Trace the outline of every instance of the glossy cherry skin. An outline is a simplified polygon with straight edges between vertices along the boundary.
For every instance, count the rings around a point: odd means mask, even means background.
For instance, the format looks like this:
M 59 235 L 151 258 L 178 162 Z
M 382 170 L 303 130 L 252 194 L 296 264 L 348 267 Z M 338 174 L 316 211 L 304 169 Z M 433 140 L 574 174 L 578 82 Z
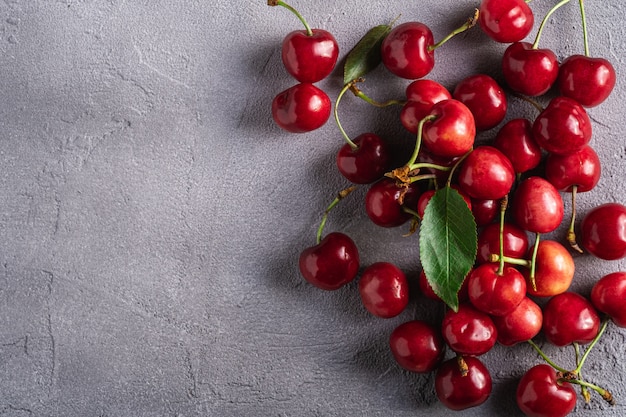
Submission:
M 564 155 L 551 154 L 546 158 L 545 165 L 545 178 L 551 183 L 560 191 L 572 192 L 574 185 L 577 192 L 585 192 L 589 191 L 595 187 L 599 181 L 601 174 L 601 165 L 600 160 L 597 154 L 591 146 L 586 145 L 578 151 Z
M 516 401 L 519 408 L 526 416 L 539 417 L 564 417 L 573 411 L 576 405 L 577 397 L 576 392 L 570 383 L 566 381 L 559 381 L 556 370 L 547 364 L 539 364 L 527 371 L 521 379 L 518 385 L 516 393 Z
M 517 270 L 510 266 L 505 266 L 502 275 L 498 275 L 499 264 L 484 264 L 475 268 L 467 278 L 468 282 L 468 292 L 470 301 L 475 308 L 492 316 L 502 316 L 512 312 L 526 296 L 526 282 L 522 274 Z
M 458 354 L 478 356 L 487 352 L 496 344 L 497 331 L 490 316 L 478 310 L 469 303 L 464 303 L 459 305 L 458 311 L 448 310 L 445 315 L 442 322 L 442 335 L 444 340 L 451 349 Z
M 451 158 L 462 156 L 473 148 L 476 132 L 476 128 L 473 115 L 467 106 L 457 100 L 450 99 L 441 101 L 433 105 L 429 115 L 434 116 L 434 120 L 428 121 L 423 125 L 423 135 L 422 140 L 427 149 L 434 155 L 442 157 Z
M 381 56 L 384 66 L 392 73 L 399 77 L 412 80 L 424 77 L 434 68 L 434 51 L 429 48 L 434 45 L 434 39 L 431 31 L 425 24 L 418 22 L 405 22 L 393 28 L 383 41 L 381 45 Z
M 397 363 L 403 368 L 412 372 L 423 373 L 427 373 L 436 369 L 442 361 L 445 353 L 445 344 L 438 329 L 426 322 L 419 320 L 413 320 L 402 324 L 395 328 L 390 336 L 389 343 L 391 351 Z
M 586 111 L 579 103 L 572 99 L 562 96 L 558 96 L 550 101 L 548 105 L 539 115 L 535 120 L 533 124 L 533 136 L 540 147 L 551 153 L 558 154 L 566 154 L 576 152 L 588 144 L 591 139 L 592 133 L 591 121 Z
M 532 296 L 543 297 L 553 296 L 564 292 L 568 290 L 573 280 L 575 269 L 575 263 L 569 251 L 563 245 L 555 240 L 540 240 L 536 259 L 535 282 L 537 288 L 533 288 L 530 278 L 530 274 L 528 268 L 522 271 L 527 281 L 527 293 Z M 529 248 L 530 253 L 534 248 Z M 532 255 L 529 253 L 528 258 Z
M 543 308 L 543 324 L 542 329 L 545 336 L 548 341 L 557 346 L 565 346 L 575 342 L 581 344 L 585 344 L 591 342 L 595 338 L 599 331 L 600 325 L 600 318 L 592 303 L 580 294 L 572 292 L 566 292 L 553 296 Z
M 483 0 L 480 5 L 479 12 L 479 24 L 481 28 L 489 37 L 498 42 L 503 43 L 510 43 L 520 41 L 526 37 L 532 29 L 534 22 L 534 14 L 530 8 L 524 0 Z
M 506 82 L 513 91 L 532 97 L 543 95 L 550 89 L 555 82 L 558 76 L 559 67 L 556 55 L 551 50 L 545 49 L 533 49 L 531 44 L 527 42 L 514 42 L 504 52 L 502 60 L 502 71 Z
M 607 203 L 596 207 L 587 213 L 582 220 L 580 228 L 581 244 L 587 251 L 596 257 L 606 260 L 616 260 L 626 257 L 626 206 L 618 203 Z
M 331 102 L 327 94 L 322 90 L 310 83 L 300 83 L 287 89 L 280 93 L 273 99 L 272 106 L 272 115 L 275 122 L 282 128 L 293 133 L 299 133 L 308 132 L 319 128 L 325 124 L 329 117 L 331 112 Z
M 512 346 L 516 344 L 530 340 L 538 334 L 541 330 L 543 322 L 543 314 L 541 309 L 531 298 L 525 297 L 512 312 L 502 316 L 493 316 L 492 318 L 498 334 L 497 339 L 498 343 L 505 346 Z
M 336 40 L 330 32 L 320 29 L 312 29 L 312 34 L 310 37 L 305 30 L 294 31 L 288 34 L 283 41 L 281 54 L 283 63 L 288 73 L 301 83 L 314 83 L 323 79 L 329 75 L 333 70 L 336 64 L 339 53 L 339 48 Z
M 498 199 L 502 198 L 509 193 L 515 181 L 515 171 L 510 161 L 504 154 L 494 147 L 483 145 L 474 149 L 462 163 L 459 173 L 458 182 L 460 189 L 473 198 L 480 199 Z
M 409 286 L 405 275 L 402 270 L 393 264 L 386 262 L 377 262 L 365 268 L 359 280 L 358 287 L 361 299 L 364 306 L 369 312 L 378 317 L 385 318 L 390 318 L 399 315 L 407 306 L 409 299 Z
M 428 281 L 425 274 L 423 270 L 419 273 L 418 283 L 420 290 L 425 297 L 432 300 L 437 301 L 443 302 L 439 296 L 435 293 L 432 287 Z M 469 280 L 465 279 L 457 295 L 459 302 L 464 302 L 469 300 L 468 291 L 468 281 Z
M 383 227 L 396 227 L 401 225 L 411 219 L 412 215 L 403 210 L 403 204 L 411 208 L 416 206 L 421 193 L 418 187 L 415 183 L 407 189 L 405 189 L 397 185 L 395 180 L 385 177 L 370 186 L 365 197 L 365 208 L 368 216 L 374 224 Z M 404 200 L 402 205 L 400 201 L 404 194 Z
M 389 147 L 385 141 L 377 135 L 372 133 L 365 133 L 356 137 L 353 141 L 358 148 L 354 149 L 347 143 L 341 147 L 336 156 L 336 164 L 341 174 L 350 181 L 356 184 L 369 184 L 379 179 L 389 170 L 391 162 L 391 157 Z
M 492 379 L 487 367 L 477 358 L 470 356 L 464 356 L 463 359 L 467 366 L 467 375 L 461 372 L 457 358 L 451 358 L 441 364 L 435 376 L 435 391 L 438 398 L 441 403 L 448 408 L 454 410 L 463 410 L 483 404 L 490 396 L 492 389 Z
M 317 287 L 326 290 L 335 290 L 340 288 L 354 279 L 358 273 L 359 267 L 359 255 L 357 247 L 351 238 L 344 234 L 339 232 L 332 232 L 327 235 L 316 245 L 308 248 L 302 251 L 299 258 L 299 268 L 301 273 L 305 280 Z
M 465 78 L 457 84 L 453 92 L 453 98 L 465 104 L 473 114 L 477 131 L 483 131 L 488 130 L 498 125 L 504 119 L 507 109 L 507 99 L 504 91 L 492 77 L 484 74 L 477 74 Z
M 485 226 L 479 233 L 477 249 L 476 264 L 482 264 L 492 262 L 490 258 L 493 253 L 499 255 L 500 251 L 500 223 L 493 223 Z M 527 235 L 525 231 L 513 223 L 505 222 L 503 230 L 503 250 L 504 256 L 515 258 L 524 258 L 527 253 L 529 244 Z
M 559 70 L 559 76 L 557 81 L 560 93 L 564 96 L 571 98 L 575 100 L 585 107 L 594 107 L 602 103 L 611 94 L 616 82 L 616 75 L 615 70 L 610 62 L 603 58 L 599 58 L 587 57 L 583 55 L 572 55 L 563 61 Z
M 420 79 L 414 81 L 407 86 L 406 91 L 407 100 L 400 113 L 400 119 L 403 127 L 411 133 L 416 134 L 418 125 L 421 120 L 428 115 L 433 105 L 441 101 L 453 98 L 450 92 L 442 85 L 436 81 L 425 79 Z
M 591 302 L 597 310 L 608 315 L 616 325 L 622 328 L 626 328 L 626 272 L 615 272 L 606 275 L 599 279 L 594 285 L 591 292 Z
M 502 126 L 498 132 L 494 140 L 493 145 L 509 158 L 516 173 L 523 173 L 535 168 L 540 164 L 542 157 L 542 150 L 533 137 L 532 130 L 532 123 L 527 119 L 521 118 L 517 118 L 509 121 Z
M 557 189 L 549 182 L 542 177 L 532 176 L 521 182 L 515 192 L 511 206 L 512 214 L 516 224 L 525 230 L 535 233 L 548 233 L 553 231 L 561 224 L 564 214 L 564 208 L 561 196 Z
M 471 199 L 472 205 L 472 213 L 474 216 L 476 223 L 478 227 L 486 226 L 495 220 L 499 212 L 500 208 L 500 204 L 499 200 L 493 199 Z

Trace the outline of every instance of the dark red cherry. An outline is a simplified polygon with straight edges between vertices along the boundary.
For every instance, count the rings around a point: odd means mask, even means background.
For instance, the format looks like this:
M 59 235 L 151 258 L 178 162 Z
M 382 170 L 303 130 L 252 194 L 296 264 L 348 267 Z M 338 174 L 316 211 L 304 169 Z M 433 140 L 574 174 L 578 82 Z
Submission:
M 350 181 L 357 184 L 369 184 L 381 178 L 390 168 L 391 158 L 387 143 L 377 135 L 372 133 L 365 133 L 356 137 L 352 142 L 358 147 L 354 149 L 347 143 L 341 147 L 337 155 L 336 160 L 337 166 L 341 174 Z
M 532 11 L 524 0 L 483 0 L 480 5 L 479 12 L 479 24 L 481 28 L 489 37 L 498 42 L 505 43 L 510 43 L 520 41 L 526 37 L 532 29 L 534 22 L 534 16 Z
M 344 234 L 339 232 L 332 232 L 325 237 L 316 245 L 308 248 L 302 251 L 299 258 L 299 268 L 302 275 L 307 281 L 315 286 L 325 290 L 336 290 L 353 280 L 357 275 L 359 268 L 359 255 L 357 247 L 351 238 Z
M 611 94 L 616 82 L 616 75 L 615 70 L 610 62 L 603 58 L 595 58 L 582 55 L 572 55 L 563 61 L 559 70 L 558 85 L 560 93 L 564 96 L 571 98 L 575 100 L 585 107 L 594 107 L 605 101 L 607 97 Z
M 592 132 L 592 127 L 590 118 L 584 108 L 576 101 L 566 97 L 560 96 L 551 100 L 547 107 L 543 110 L 535 120 L 533 124 L 533 136 L 539 146 L 551 153 L 558 154 L 566 154 L 576 152 L 586 145 L 591 140 Z
M 395 328 L 390 336 L 389 342 L 391 351 L 395 359 L 400 366 L 405 369 L 413 372 L 424 373 L 430 372 L 436 369 L 443 359 L 445 351 L 445 345 L 440 333 L 435 327 L 428 323 L 420 320 L 413 320 L 402 324 Z
M 499 200 L 493 199 L 475 199 L 471 198 L 472 208 L 472 213 L 475 219 L 477 226 L 480 227 L 487 225 L 495 220 L 500 210 L 500 204 Z
M 511 206 L 513 217 L 517 225 L 523 229 L 535 233 L 548 233 L 553 231 L 561 224 L 564 214 L 564 208 L 561 196 L 557 189 L 549 182 L 542 177 L 534 176 L 522 181 L 515 192 Z
M 505 266 L 501 275 L 498 275 L 499 264 L 488 263 L 476 267 L 467 278 L 468 282 L 468 292 L 470 301 L 475 308 L 492 316 L 502 316 L 512 312 L 526 296 L 526 281 L 522 274 L 514 268 L 510 266 Z
M 543 324 L 542 329 L 544 334 L 548 341 L 557 346 L 564 346 L 576 342 L 580 344 L 585 344 L 590 342 L 595 338 L 599 331 L 600 325 L 600 320 L 599 316 L 591 302 L 580 294 L 572 292 L 565 292 L 552 297 L 543 308 Z
M 358 287 L 362 302 L 365 308 L 374 315 L 383 318 L 390 318 L 399 315 L 407 306 L 409 299 L 409 291 L 407 279 L 403 271 L 393 264 L 386 262 L 377 262 L 367 267 L 363 272 L 359 281 Z
M 460 157 L 446 157 L 434 155 L 425 147 L 421 147 L 419 153 L 417 162 L 420 163 L 435 164 L 444 167 L 453 167 Z M 427 173 L 434 174 L 436 177 L 437 182 L 443 186 L 447 180 L 450 173 L 451 172 L 432 168 L 421 168 L 420 173 L 427 174 Z
M 453 93 L 453 98 L 465 104 L 473 114 L 477 131 L 482 131 L 490 129 L 498 125 L 504 119 L 507 109 L 507 99 L 503 90 L 493 78 L 484 74 L 477 74 L 468 77 L 459 82 L 456 86 Z
M 446 313 L 442 322 L 442 336 L 449 347 L 457 354 L 478 356 L 487 352 L 496 344 L 497 331 L 490 316 L 478 310 L 469 303 L 464 303 L 459 305 L 458 311 L 448 310 Z
M 540 307 L 534 301 L 527 297 L 524 297 L 517 307 L 511 312 L 502 316 L 494 316 L 492 319 L 497 330 L 497 342 L 505 346 L 512 346 L 518 343 L 524 342 L 529 340 L 536 336 L 541 331 L 543 320 L 543 315 Z
M 576 405 L 577 399 L 577 395 L 571 383 L 560 380 L 554 368 L 546 364 L 540 364 L 533 367 L 524 374 L 519 383 L 516 392 L 516 401 L 519 408 L 526 416 L 541 417 L 564 417 L 573 411 Z
M 606 203 L 594 208 L 586 214 L 581 223 L 580 229 L 581 241 L 582 246 L 590 253 L 596 257 L 606 260 L 616 260 L 626 257 L 626 206 L 618 203 Z
M 515 181 L 515 173 L 512 165 L 510 161 L 504 154 L 494 147 L 484 145 L 476 148 L 472 151 L 462 163 L 459 174 L 458 181 L 460 189 L 473 198 L 480 199 L 498 199 L 502 198 L 509 193 Z
M 492 389 L 492 379 L 487 367 L 478 358 L 470 356 L 465 356 L 461 358 L 466 366 L 461 367 L 458 357 L 449 359 L 442 364 L 437 371 L 435 378 L 435 391 L 438 398 L 441 403 L 448 408 L 454 410 L 463 410 L 483 404 L 490 396 Z
M 595 308 L 603 313 L 607 314 L 618 327 L 626 328 L 626 272 L 614 272 L 604 276 L 595 283 L 592 289 L 591 296 L 591 301 Z
M 513 223 L 505 222 L 503 232 L 503 247 L 505 256 L 513 258 L 522 259 L 526 256 L 528 249 L 528 238 L 525 231 Z M 487 225 L 479 232 L 478 239 L 478 247 L 477 251 L 476 262 L 480 264 L 491 262 L 490 258 L 491 254 L 500 254 L 500 223 L 492 223 Z
M 461 156 L 468 152 L 473 147 L 476 134 L 476 128 L 473 115 L 467 106 L 457 100 L 451 99 L 441 101 L 433 105 L 429 114 L 435 118 L 425 123 L 423 129 L 423 143 L 432 154 L 441 157 L 452 158 Z
M 392 29 L 382 42 L 381 49 L 381 54 L 382 62 L 389 71 L 397 76 L 407 79 L 416 79 L 421 78 L 430 73 L 434 66 L 434 50 L 429 49 L 434 45 L 433 34 L 427 26 L 418 22 L 407 22 L 399 25 Z
M 287 71 L 298 81 L 304 83 L 314 83 L 323 79 L 329 75 L 334 68 L 338 58 L 339 48 L 336 40 L 330 32 L 320 29 L 312 29 L 312 35 L 308 35 L 306 30 L 302 30 L 294 31 L 288 34 L 283 41 L 282 46 L 282 61 Z
M 416 206 L 420 193 L 418 186 L 414 184 L 407 188 L 398 185 L 395 180 L 385 177 L 371 185 L 365 196 L 365 207 L 368 217 L 377 225 L 383 227 L 394 227 L 399 226 L 411 219 L 412 215 L 403 209 L 405 205 L 413 210 Z
M 571 192 L 575 185 L 577 192 L 585 192 L 589 191 L 595 187 L 600 179 L 601 171 L 601 166 L 599 158 L 596 152 L 588 145 L 586 145 L 578 151 L 564 155 L 551 154 L 546 158 L 545 167 L 545 178 L 551 183 L 560 191 L 564 191 Z
M 425 297 L 432 300 L 437 301 L 442 301 L 440 297 L 435 293 L 432 287 L 428 281 L 425 274 L 423 270 L 419 273 L 418 283 L 420 290 Z M 459 302 L 464 302 L 469 300 L 468 291 L 468 283 L 467 279 L 465 279 L 457 295 Z
M 450 92 L 438 82 L 426 79 L 412 81 L 406 89 L 407 102 L 403 107 L 400 114 L 400 120 L 405 129 L 414 134 L 417 134 L 417 127 L 420 121 L 428 115 L 433 105 L 441 101 L 453 98 Z
M 417 208 L 417 212 L 422 219 L 425 209 L 429 202 L 436 192 L 436 190 L 428 190 L 421 194 L 418 200 Z M 459 189 L 458 185 L 452 185 L 451 188 L 456 190 L 461 196 L 464 200 L 471 211 L 472 208 L 471 204 L 471 199 L 464 193 Z
M 511 162 L 516 173 L 523 173 L 537 167 L 541 161 L 542 155 L 542 150 L 533 138 L 532 129 L 532 125 L 529 120 L 521 118 L 517 118 L 509 121 L 500 128 L 494 140 L 493 146 L 500 150 Z
M 525 42 L 514 42 L 504 52 L 502 60 L 502 71 L 506 82 L 513 91 L 529 96 L 538 96 L 547 92 L 555 82 L 558 76 L 558 63 L 556 55 L 550 50 L 546 49 L 533 49 L 532 44 Z
M 319 128 L 324 125 L 330 116 L 331 108 L 331 102 L 327 94 L 322 90 L 310 83 L 302 83 L 291 87 L 280 93 L 273 99 L 272 106 L 272 116 L 276 123 L 282 128 L 290 132 L 297 133 L 308 132 Z

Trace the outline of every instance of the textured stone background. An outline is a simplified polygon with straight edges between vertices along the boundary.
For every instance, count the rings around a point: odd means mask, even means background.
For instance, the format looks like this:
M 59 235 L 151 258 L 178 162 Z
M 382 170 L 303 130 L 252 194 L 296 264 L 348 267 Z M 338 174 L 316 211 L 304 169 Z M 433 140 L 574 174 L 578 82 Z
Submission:
M 333 122 L 311 134 L 289 135 L 274 126 L 268 109 L 273 96 L 294 83 L 281 67 L 279 47 L 285 33 L 301 26 L 285 9 L 267 7 L 263 1 L 4 0 L 0 2 L 0 384 L 0 415 L 13 417 L 42 416 L 379 416 L 450 415 L 433 397 L 433 376 L 408 374 L 395 365 L 386 346 L 389 333 L 397 325 L 416 316 L 436 322 L 443 311 L 415 294 L 406 313 L 391 320 L 374 319 L 362 309 L 354 284 L 331 294 L 311 287 L 300 278 L 295 261 L 301 249 L 312 244 L 321 212 L 337 191 L 346 185 L 334 168 L 334 153 L 343 142 Z M 602 201 L 624 201 L 624 165 L 625 37 L 623 3 L 588 2 L 592 54 L 612 59 L 620 78 L 610 100 L 590 112 L 595 122 L 593 144 L 602 158 L 604 173 L 598 188 L 578 199 L 581 214 Z M 313 25 L 333 31 L 345 53 L 370 27 L 394 19 L 423 21 L 431 26 L 437 40 L 464 21 L 478 2 L 451 0 L 398 2 L 346 0 L 294 3 Z M 404 239 L 405 228 L 382 230 L 368 222 L 361 203 L 365 190 L 359 190 L 331 215 L 327 228 L 348 232 L 359 245 L 364 266 L 380 259 L 397 263 L 414 279 L 419 271 L 416 236 Z M 588 361 L 587 378 L 612 388 L 619 404 L 611 409 L 596 397 L 588 408 L 579 400 L 576 416 L 624 416 L 626 400 L 626 333 L 612 326 Z M 437 65 L 431 77 L 450 87 L 465 76 L 482 71 L 499 78 L 498 61 L 503 49 L 475 29 L 437 51 Z M 513 397 L 517 377 L 539 360 L 527 345 L 506 349 L 498 347 L 483 357 L 494 377 L 494 396 L 482 407 L 465 412 L 466 416 L 518 416 Z M 401 148 L 412 139 L 398 126 L 397 109 L 379 110 L 348 96 L 340 113 L 349 135 L 375 130 Z M 583 50 L 577 6 L 573 3 L 557 12 L 546 28 L 541 46 L 553 48 L 560 59 Z M 587 294 L 600 274 L 626 269 L 625 261 L 603 262 L 581 255 L 574 289 Z M 379 69 L 368 78 L 367 92 L 377 98 L 401 98 L 407 83 Z M 339 70 L 320 84 L 334 99 L 342 84 Z M 512 99 L 510 117 L 535 115 L 530 105 Z M 545 348 L 560 361 L 571 364 L 571 349 Z M 538 20 L 554 1 L 532 1 Z

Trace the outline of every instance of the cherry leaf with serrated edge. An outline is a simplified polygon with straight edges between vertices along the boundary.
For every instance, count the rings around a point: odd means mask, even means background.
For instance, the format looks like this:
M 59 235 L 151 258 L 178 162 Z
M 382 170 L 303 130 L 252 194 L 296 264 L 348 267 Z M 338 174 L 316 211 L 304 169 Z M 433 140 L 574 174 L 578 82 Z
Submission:
M 465 201 L 457 191 L 449 187 L 444 187 L 436 192 L 426 207 L 420 227 L 420 233 L 419 238 L 421 263 L 428 281 L 436 294 L 453 310 L 457 311 L 459 306 L 458 293 L 466 276 L 474 265 L 477 249 L 477 234 L 476 223 L 472 213 Z
M 380 51 L 382 42 L 391 29 L 391 25 L 384 24 L 376 26 L 372 28 L 365 34 L 348 54 L 344 66 L 344 85 L 356 80 L 362 77 L 377 67 L 381 61 L 381 53 Z

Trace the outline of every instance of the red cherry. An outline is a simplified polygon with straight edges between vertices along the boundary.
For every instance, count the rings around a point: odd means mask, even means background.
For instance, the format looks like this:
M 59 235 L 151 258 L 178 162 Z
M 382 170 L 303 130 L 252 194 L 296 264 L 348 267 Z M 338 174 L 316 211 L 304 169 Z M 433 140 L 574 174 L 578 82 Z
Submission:
M 543 321 L 543 315 L 540 307 L 534 301 L 527 297 L 524 297 L 517 307 L 511 312 L 502 316 L 494 316 L 492 319 L 497 330 L 497 342 L 505 346 L 512 346 L 518 343 L 524 342 L 529 340 L 536 336 L 541 330 Z
M 534 176 L 522 181 L 515 192 L 511 207 L 512 213 L 515 220 L 516 224 L 525 230 L 535 233 L 548 233 L 553 231 L 561 224 L 564 214 L 564 208 L 562 199 L 557 189 L 548 181 L 540 177 Z
M 428 115 L 433 105 L 441 101 L 452 98 L 450 92 L 438 82 L 426 79 L 422 79 L 411 82 L 406 89 L 407 102 L 403 107 L 400 114 L 400 119 L 403 126 L 411 133 L 416 134 L 418 125 L 421 120 Z
M 463 355 L 472 355 L 476 356 L 481 355 L 487 352 L 494 346 L 497 336 L 497 331 L 490 316 L 478 310 L 469 303 L 464 303 L 459 306 L 458 311 L 448 310 L 446 313 L 442 322 L 442 335 L 445 341 L 452 350 L 457 353 Z
M 519 383 L 516 393 L 516 401 L 518 406 L 523 413 L 528 416 L 539 417 L 564 417 L 574 410 L 576 405 L 577 395 L 575 390 L 569 382 L 559 380 L 555 369 L 546 364 L 540 364 L 533 367 L 524 374 Z
M 302 83 L 291 87 L 277 95 L 272 102 L 272 115 L 276 123 L 282 128 L 290 132 L 297 133 L 301 133 L 311 131 L 319 128 L 326 123 L 330 115 L 331 109 L 331 102 L 328 96 L 324 91 L 313 85 L 308 83 Z
M 488 399 L 492 389 L 492 378 L 486 366 L 477 358 L 470 356 L 461 357 L 467 366 L 466 371 L 462 371 L 457 358 L 452 358 L 444 362 L 439 368 L 435 376 L 435 388 L 436 394 L 440 402 L 449 409 L 456 410 L 461 410 L 477 406 L 482 404 Z
M 535 120 L 533 124 L 533 135 L 539 146 L 551 153 L 558 154 L 566 154 L 576 152 L 586 145 L 591 140 L 592 132 L 591 121 L 585 109 L 577 102 L 567 97 L 560 96 L 551 100 L 547 107 L 543 110 Z
M 383 227 L 396 227 L 401 225 L 411 219 L 412 214 L 406 212 L 403 208 L 404 205 L 412 208 L 416 206 L 420 193 L 418 186 L 414 184 L 407 188 L 398 185 L 395 180 L 385 177 L 371 185 L 365 196 L 365 207 L 368 217 L 377 225 Z M 403 204 L 399 201 L 404 196 Z
M 432 300 L 437 301 L 442 301 L 440 297 L 436 294 L 428 281 L 426 276 L 423 270 L 419 273 L 418 283 L 420 290 L 425 297 Z M 469 301 L 468 290 L 468 281 L 469 280 L 465 279 L 457 295 L 459 302 Z
M 453 93 L 454 99 L 462 102 L 469 108 L 474 117 L 477 131 L 481 131 L 488 130 L 498 125 L 505 118 L 507 107 L 507 99 L 503 90 L 493 78 L 484 74 L 478 74 L 467 77 L 457 84 Z
M 502 60 L 502 69 L 505 80 L 511 89 L 519 93 L 529 96 L 539 96 L 544 94 L 552 87 L 558 76 L 558 63 L 556 55 L 550 50 L 546 49 L 533 49 L 532 44 L 525 42 L 514 42 L 504 52 Z
M 500 210 L 500 204 L 499 200 L 493 199 L 475 199 L 471 198 L 472 208 L 472 213 L 475 219 L 477 226 L 480 227 L 487 225 L 494 221 Z
M 480 5 L 479 12 L 479 24 L 481 28 L 489 37 L 498 42 L 505 43 L 510 43 L 519 41 L 525 38 L 531 32 L 534 22 L 534 16 L 532 11 L 524 0 L 483 0 Z
M 359 257 L 358 250 L 351 238 L 344 234 L 339 232 L 334 232 L 329 234 L 321 240 L 319 244 L 308 248 L 302 251 L 299 258 L 299 268 L 302 275 L 307 281 L 315 286 L 325 290 L 336 290 L 353 280 L 357 275 L 359 268 Z
M 608 260 L 616 260 L 626 257 L 626 207 L 618 203 L 607 203 L 594 208 L 586 214 L 581 223 L 581 244 L 591 254 L 601 259 Z
M 439 331 L 429 324 L 423 321 L 417 320 L 413 320 L 402 324 L 395 328 L 391 334 L 389 341 L 391 351 L 395 359 L 400 366 L 412 372 L 425 373 L 430 372 L 436 369 L 442 361 L 445 350 L 445 345 Z
M 480 232 L 478 236 L 478 243 L 476 261 L 480 265 L 491 261 L 490 258 L 492 254 L 499 254 L 500 250 L 500 223 L 493 223 L 484 227 Z M 504 256 L 515 258 L 523 258 L 527 254 L 528 248 L 528 238 L 526 232 L 514 224 L 508 222 L 504 224 L 503 233 L 503 242 Z
M 381 178 L 390 168 L 391 158 L 387 143 L 377 135 L 370 133 L 365 133 L 356 137 L 352 142 L 358 146 L 355 150 L 347 143 L 341 147 L 337 154 L 336 161 L 338 169 L 343 176 L 350 181 L 357 184 L 369 184 Z
M 460 189 L 473 198 L 480 199 L 499 199 L 508 194 L 515 180 L 515 173 L 512 165 L 510 161 L 504 154 L 494 147 L 482 145 L 474 149 L 462 163 L 459 174 L 458 181 Z
M 578 151 L 564 155 L 551 154 L 546 158 L 545 167 L 545 178 L 551 183 L 560 191 L 572 192 L 574 185 L 577 192 L 585 192 L 589 191 L 595 187 L 600 179 L 601 171 L 601 166 L 599 158 L 596 152 L 588 145 L 586 145 Z
M 449 158 L 461 156 L 473 148 L 476 131 L 474 118 L 470 110 L 462 103 L 453 99 L 441 101 L 433 105 L 429 114 L 435 118 L 425 123 L 423 129 L 423 143 L 433 155 Z
M 287 71 L 298 81 L 304 83 L 314 83 L 323 79 L 329 75 L 334 68 L 338 58 L 339 52 L 339 48 L 336 40 L 330 32 L 320 29 L 312 29 L 312 35 L 308 35 L 305 30 L 294 31 L 288 34 L 283 41 L 282 46 L 282 61 Z
M 505 266 L 502 275 L 498 275 L 499 264 L 484 264 L 474 268 L 468 278 L 468 292 L 471 304 L 477 309 L 493 316 L 502 316 L 512 312 L 526 296 L 526 282 L 522 274 L 514 268 L 510 266 Z
M 560 243 L 552 240 L 541 240 L 537 251 L 535 277 L 536 289 L 532 287 L 529 276 L 529 270 L 523 270 L 522 272 L 527 281 L 527 293 L 532 296 L 545 297 L 553 296 L 567 291 L 571 284 L 574 276 L 575 268 L 574 261 L 569 251 Z
M 427 205 L 436 192 L 436 190 L 428 190 L 421 194 L 418 200 L 417 207 L 417 212 L 422 219 Z M 471 199 L 464 193 L 458 189 L 458 185 L 452 185 L 451 188 L 456 190 L 461 196 L 464 200 L 471 211 L 472 208 L 471 204 Z
M 603 313 L 607 314 L 618 327 L 626 328 L 626 272 L 614 272 L 604 276 L 594 284 L 591 294 L 591 301 L 595 308 Z
M 595 338 L 599 331 L 600 325 L 600 319 L 592 303 L 580 294 L 572 292 L 566 292 L 554 296 L 548 301 L 543 310 L 543 324 L 542 329 L 548 341 L 557 346 L 564 346 L 576 342 L 580 344 L 585 344 L 590 342 Z
M 532 131 L 532 124 L 528 119 L 518 118 L 509 121 L 499 130 L 494 141 L 493 145 L 509 158 L 513 166 L 516 173 L 523 173 L 537 167 L 541 161 L 542 155 L 542 150 L 533 138 Z
M 376 316 L 384 318 L 389 318 L 397 316 L 404 310 L 408 303 L 409 299 L 409 294 L 408 283 L 405 274 L 396 266 L 387 262 L 378 262 L 371 265 L 364 270 L 359 281 L 358 287 L 362 302 L 365 308 L 371 313 Z
M 434 68 L 434 51 L 429 48 L 434 45 L 434 39 L 431 30 L 424 24 L 417 22 L 406 22 L 395 27 L 384 39 L 381 46 L 381 54 L 382 62 L 389 71 L 397 76 L 407 79 L 417 79 L 426 76 Z
M 563 61 L 559 70 L 558 85 L 561 94 L 575 100 L 585 107 L 593 107 L 598 105 L 604 101 L 611 93 L 616 83 L 616 77 L 615 70 L 610 62 L 603 58 L 594 58 L 581 55 L 572 55 Z

